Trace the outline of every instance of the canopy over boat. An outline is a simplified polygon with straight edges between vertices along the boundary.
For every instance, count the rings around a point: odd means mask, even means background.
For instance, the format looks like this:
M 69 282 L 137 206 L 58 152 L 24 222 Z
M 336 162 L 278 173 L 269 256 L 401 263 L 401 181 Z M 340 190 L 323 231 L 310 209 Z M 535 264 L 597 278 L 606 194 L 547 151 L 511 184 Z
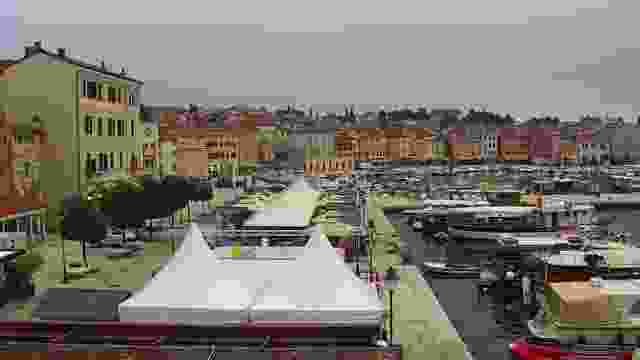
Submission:
M 626 279 L 624 280 L 601 280 L 601 286 L 594 286 L 591 281 L 585 282 L 561 282 L 548 284 L 545 290 L 547 316 L 545 330 L 545 335 L 558 336 L 577 334 L 576 332 L 586 335 L 608 335 L 622 331 L 640 334 L 640 282 L 636 280 Z

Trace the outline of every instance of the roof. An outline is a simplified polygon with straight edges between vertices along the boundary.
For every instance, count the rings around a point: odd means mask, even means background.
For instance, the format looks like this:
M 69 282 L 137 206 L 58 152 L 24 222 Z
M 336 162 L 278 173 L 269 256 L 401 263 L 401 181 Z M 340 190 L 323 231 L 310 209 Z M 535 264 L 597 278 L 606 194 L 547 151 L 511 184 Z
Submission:
M 31 52 L 27 55 L 15 61 L 16 64 L 20 63 L 29 58 L 35 55 L 40 54 L 44 54 L 48 56 L 52 57 L 70 64 L 78 66 L 82 68 L 90 70 L 121 79 L 137 83 L 141 85 L 145 83 L 144 82 L 131 77 L 104 69 L 101 67 L 96 65 L 90 64 L 80 60 L 71 58 L 67 56 L 61 56 L 57 54 L 44 49 L 40 47 L 31 47 Z
M 142 289 L 118 306 L 120 321 L 153 322 L 170 322 L 182 325 L 240 325 L 252 321 L 267 321 L 287 322 L 312 321 L 319 324 L 378 325 L 382 319 L 383 306 L 372 289 L 354 275 L 348 266 L 338 256 L 318 227 L 315 227 L 311 238 L 300 255 L 290 260 L 262 260 L 242 258 L 219 259 L 207 245 L 197 225 L 192 224 L 180 248 L 168 264 Z M 324 275 L 309 281 L 309 275 L 317 273 L 318 269 L 322 269 Z M 195 278 L 199 281 L 184 281 Z

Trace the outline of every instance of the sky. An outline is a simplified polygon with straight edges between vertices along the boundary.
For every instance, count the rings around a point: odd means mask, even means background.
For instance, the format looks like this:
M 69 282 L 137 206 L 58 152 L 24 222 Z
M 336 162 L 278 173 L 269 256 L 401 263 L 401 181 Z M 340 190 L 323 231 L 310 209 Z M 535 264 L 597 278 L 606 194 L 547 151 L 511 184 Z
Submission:
M 430 106 L 484 105 L 490 111 L 510 114 L 523 119 L 536 115 L 558 116 L 564 120 L 576 120 L 583 113 L 611 113 L 623 115 L 628 122 L 640 113 L 640 74 L 637 70 L 640 58 L 640 23 L 636 19 L 640 9 L 639 1 L 573 0 L 475 0 L 415 1 L 259 0 L 153 2 L 148 0 L 99 2 L 72 0 L 49 1 L 33 0 L 0 0 L 0 58 L 15 58 L 23 55 L 25 46 L 39 39 L 47 49 L 66 48 L 69 55 L 97 64 L 101 59 L 118 71 L 124 65 L 131 75 L 145 82 L 143 103 L 161 105 L 194 103 L 208 105 L 239 103 L 312 104 L 319 111 L 341 111 L 345 103 L 356 104 L 359 110 L 377 110 L 380 105 L 405 104 L 424 104 Z

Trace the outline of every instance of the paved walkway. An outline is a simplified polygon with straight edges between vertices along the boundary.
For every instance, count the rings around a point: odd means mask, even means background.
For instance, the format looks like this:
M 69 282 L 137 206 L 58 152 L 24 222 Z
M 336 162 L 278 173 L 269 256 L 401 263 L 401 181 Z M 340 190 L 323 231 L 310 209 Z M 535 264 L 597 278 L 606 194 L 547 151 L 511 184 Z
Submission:
M 508 359 L 508 345 L 516 336 L 495 321 L 495 317 L 486 304 L 478 305 L 474 303 L 476 297 L 475 288 L 475 283 L 473 279 L 433 279 L 424 274 L 422 278 L 431 289 L 452 325 L 467 346 L 470 353 L 478 360 L 497 360 Z M 439 259 L 442 252 L 433 242 L 425 241 L 421 234 L 414 232 L 406 222 L 406 217 L 396 215 L 390 217 L 391 223 L 399 224 L 401 239 L 407 242 L 411 249 L 414 262 L 418 267 L 426 261 Z

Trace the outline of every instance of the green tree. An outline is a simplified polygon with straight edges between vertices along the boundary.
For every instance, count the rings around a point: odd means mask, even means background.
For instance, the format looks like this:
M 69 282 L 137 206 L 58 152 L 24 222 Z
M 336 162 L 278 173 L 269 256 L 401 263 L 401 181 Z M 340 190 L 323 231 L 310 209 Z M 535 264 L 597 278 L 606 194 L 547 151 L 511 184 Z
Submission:
M 101 242 L 107 236 L 107 219 L 99 210 L 87 205 L 71 209 L 61 222 L 61 230 L 65 238 L 79 240 L 81 241 L 82 257 L 85 268 L 89 268 L 86 251 L 86 242 L 95 243 Z

